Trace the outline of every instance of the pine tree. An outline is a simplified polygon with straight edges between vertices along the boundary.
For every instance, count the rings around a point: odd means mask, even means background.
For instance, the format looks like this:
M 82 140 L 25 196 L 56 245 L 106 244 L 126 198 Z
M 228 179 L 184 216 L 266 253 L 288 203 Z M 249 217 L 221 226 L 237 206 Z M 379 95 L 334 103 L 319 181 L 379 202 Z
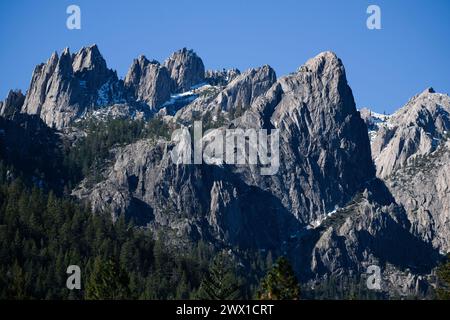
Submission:
M 183 272 L 178 284 L 177 288 L 176 297 L 178 299 L 189 299 L 189 296 L 190 290 L 188 282 L 188 278 L 185 272 Z
M 12 268 L 11 292 L 8 298 L 19 299 L 17 300 L 22 300 L 26 298 L 25 277 L 23 270 L 20 266 L 17 261 L 15 261 Z
M 95 258 L 93 270 L 86 287 L 86 299 L 91 300 L 112 300 L 125 299 L 129 298 L 130 293 L 129 290 L 129 284 L 130 280 L 128 275 L 125 270 L 121 268 L 119 264 L 114 259 L 108 259 L 105 261 L 99 258 Z
M 207 273 L 200 286 L 197 296 L 199 299 L 210 300 L 235 300 L 240 298 L 240 284 L 236 278 L 235 274 L 228 257 L 226 253 L 222 252 L 215 257 Z
M 261 283 L 259 295 L 259 298 L 263 300 L 294 300 L 299 299 L 300 293 L 300 289 L 298 281 L 288 260 L 284 257 L 280 257 L 273 266 Z
M 436 291 L 438 299 L 445 300 L 450 300 L 450 254 L 448 254 L 447 257 L 447 261 L 439 267 L 437 272 L 438 278 L 438 286 L 439 286 Z

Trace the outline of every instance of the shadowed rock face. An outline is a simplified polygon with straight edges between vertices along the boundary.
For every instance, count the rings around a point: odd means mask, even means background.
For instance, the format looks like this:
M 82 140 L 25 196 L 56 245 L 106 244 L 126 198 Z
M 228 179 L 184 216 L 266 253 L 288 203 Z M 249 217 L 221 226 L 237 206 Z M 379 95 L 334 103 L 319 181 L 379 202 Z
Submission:
M 122 99 L 122 84 L 118 79 L 116 73 L 106 67 L 106 63 L 100 54 L 96 45 L 84 48 L 72 56 L 68 49 L 64 50 L 60 57 L 55 52 L 45 64 L 40 64 L 35 68 L 23 107 L 22 112 L 39 115 L 48 126 L 60 129 L 68 126 L 71 122 L 89 109 L 111 104 Z
M 240 71 L 237 69 L 224 70 L 226 69 L 222 70 L 207 70 L 205 73 L 205 81 L 210 84 L 212 85 L 216 85 L 225 86 L 229 83 L 235 78 L 240 75 Z
M 149 105 L 150 109 L 155 110 L 170 98 L 172 81 L 168 71 L 165 67 L 160 65 L 157 61 L 150 61 L 145 58 L 145 56 L 140 56 L 139 58 L 134 60 L 125 78 L 125 87 L 132 92 L 133 98 L 139 101 L 143 101 Z
M 64 188 L 64 182 L 61 177 L 64 177 L 67 172 L 63 163 L 63 153 L 61 149 L 62 140 L 60 135 L 54 130 L 48 127 L 38 116 L 25 114 L 17 112 L 8 118 L 0 116 L 0 158 L 2 162 L 13 168 L 10 173 L 10 177 L 18 175 L 23 176 L 24 181 L 35 185 L 45 190 L 53 190 L 57 195 L 62 195 Z
M 295 73 L 279 79 L 265 95 L 256 101 L 240 121 L 240 125 L 252 127 L 256 123 L 265 128 L 276 128 L 280 130 L 280 166 L 278 174 L 271 178 L 270 184 L 273 191 L 292 214 L 303 223 L 309 223 L 332 211 L 335 206 L 342 206 L 367 182 L 375 177 L 372 163 L 366 127 L 357 112 L 351 90 L 347 84 L 344 67 L 341 62 L 333 53 L 325 52 L 310 60 Z
M 276 76 L 275 72 L 269 65 L 257 68 L 252 68 L 236 76 L 213 97 L 201 98 L 186 107 L 179 110 L 175 115 L 175 119 L 188 125 L 192 123 L 196 113 L 203 115 L 210 113 L 217 115 L 223 112 L 233 112 L 237 110 L 245 111 L 250 108 L 251 104 L 259 97 L 264 95 L 276 81 Z
M 20 112 L 20 110 L 25 100 L 25 97 L 20 90 L 15 91 L 11 90 L 10 90 L 7 97 L 4 102 L 0 102 L 0 116 L 2 116 L 6 118 L 9 118 Z
M 164 62 L 164 66 L 168 69 L 170 76 L 174 80 L 173 91 L 176 92 L 181 92 L 189 90 L 193 86 L 204 82 L 205 76 L 205 69 L 202 61 L 193 50 L 189 50 L 184 48 L 174 53 Z

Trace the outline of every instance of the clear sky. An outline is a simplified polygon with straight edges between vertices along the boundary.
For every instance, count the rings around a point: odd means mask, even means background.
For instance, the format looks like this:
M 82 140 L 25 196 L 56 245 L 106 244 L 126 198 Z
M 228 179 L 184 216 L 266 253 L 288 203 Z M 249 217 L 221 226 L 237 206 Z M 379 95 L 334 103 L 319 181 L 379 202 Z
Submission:
M 308 59 L 325 50 L 332 50 L 343 60 L 358 107 L 368 106 L 379 112 L 391 112 L 401 106 L 412 96 L 429 86 L 440 92 L 450 93 L 450 0 L 321 0 L 299 1 L 271 0 L 184 1 L 168 0 L 161 1 L 75 0 L 10 1 L 0 0 L 0 100 L 4 99 L 9 89 L 27 89 L 35 65 L 48 59 L 52 52 L 68 46 L 73 52 L 86 45 L 97 43 L 110 68 L 118 70 L 119 76 L 123 77 L 134 58 L 141 54 L 162 61 L 172 52 L 183 47 L 193 48 L 202 58 L 206 68 L 238 68 L 242 71 L 248 68 L 268 64 L 276 70 L 278 76 L 294 71 Z M 382 30 L 370 30 L 366 28 L 367 6 L 376 3 L 381 9 Z M 81 30 L 67 30 L 66 25 L 66 9 L 71 3 L 81 7 Z

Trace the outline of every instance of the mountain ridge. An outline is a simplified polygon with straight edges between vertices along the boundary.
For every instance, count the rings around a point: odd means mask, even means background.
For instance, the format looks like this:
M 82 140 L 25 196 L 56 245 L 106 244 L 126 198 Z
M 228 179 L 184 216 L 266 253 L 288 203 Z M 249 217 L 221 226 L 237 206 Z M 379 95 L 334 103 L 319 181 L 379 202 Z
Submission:
M 110 157 L 99 170 L 93 183 L 89 175 L 70 191 L 73 196 L 90 204 L 94 213 L 110 214 L 114 222 L 123 216 L 158 234 L 164 232 L 170 245 L 180 248 L 200 240 L 208 242 L 219 248 L 242 248 L 289 256 L 302 282 L 313 283 L 328 276 L 363 274 L 369 265 L 381 266 L 385 292 L 416 293 L 431 284 L 432 273 L 442 254 L 449 251 L 450 226 L 447 141 L 450 128 L 450 98 L 429 88 L 412 98 L 403 108 L 388 116 L 373 114 L 367 109 L 357 110 L 352 90 L 348 84 L 344 65 L 334 52 L 323 52 L 308 60 L 293 73 L 277 78 L 274 70 L 268 65 L 243 71 L 205 71 L 200 57 L 186 48 L 177 51 L 162 63 L 140 56 L 133 61 L 125 78 L 121 79 L 108 67 L 95 44 L 72 54 L 66 48 L 60 56 L 55 52 L 47 62 L 36 67 L 27 94 L 12 91 L 0 106 L 0 115 L 12 122 L 16 117 L 38 116 L 50 127 L 54 127 L 72 149 L 91 133 L 84 125 L 90 121 L 108 121 L 116 116 L 131 121 L 140 117 L 147 129 L 158 123 L 167 132 L 133 140 L 125 145 L 115 144 L 109 151 Z M 172 162 L 171 151 L 177 148 L 176 141 L 167 137 L 177 128 L 192 130 L 194 121 L 201 121 L 210 134 L 200 139 L 202 146 L 210 143 L 210 137 L 235 129 L 266 130 L 271 140 L 279 130 L 279 167 L 273 175 L 260 175 L 261 164 L 230 165 L 214 164 L 185 165 Z M 248 141 L 232 152 L 244 154 L 255 147 Z M 96 118 L 102 111 L 106 116 Z

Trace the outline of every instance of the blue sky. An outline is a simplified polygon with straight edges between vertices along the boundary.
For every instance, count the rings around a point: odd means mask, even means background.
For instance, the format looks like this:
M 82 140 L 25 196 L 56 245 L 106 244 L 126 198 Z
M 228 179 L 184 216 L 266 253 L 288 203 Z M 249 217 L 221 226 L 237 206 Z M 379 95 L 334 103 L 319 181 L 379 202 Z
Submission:
M 363 0 L 265 1 L 261 0 L 195 1 L 166 0 L 162 1 L 51 0 L 33 1 L 16 0 L 0 2 L 0 99 L 4 99 L 9 89 L 17 88 L 27 90 L 35 64 L 46 61 L 53 51 L 69 47 L 73 52 L 86 45 L 97 43 L 109 66 L 118 71 L 119 76 L 123 77 L 134 58 L 141 54 L 162 61 L 172 52 L 183 47 L 193 48 L 202 58 L 206 68 L 237 68 L 241 70 L 265 64 L 271 65 L 279 76 L 294 71 L 308 59 L 325 50 L 332 50 L 343 60 L 358 107 L 369 106 L 379 112 L 391 112 L 401 106 L 412 96 L 429 86 L 440 92 L 450 93 L 450 1 L 446 0 Z M 66 9 L 71 3 L 81 7 L 82 30 L 68 30 L 66 26 Z M 382 30 L 366 29 L 367 8 L 371 3 L 381 7 Z

